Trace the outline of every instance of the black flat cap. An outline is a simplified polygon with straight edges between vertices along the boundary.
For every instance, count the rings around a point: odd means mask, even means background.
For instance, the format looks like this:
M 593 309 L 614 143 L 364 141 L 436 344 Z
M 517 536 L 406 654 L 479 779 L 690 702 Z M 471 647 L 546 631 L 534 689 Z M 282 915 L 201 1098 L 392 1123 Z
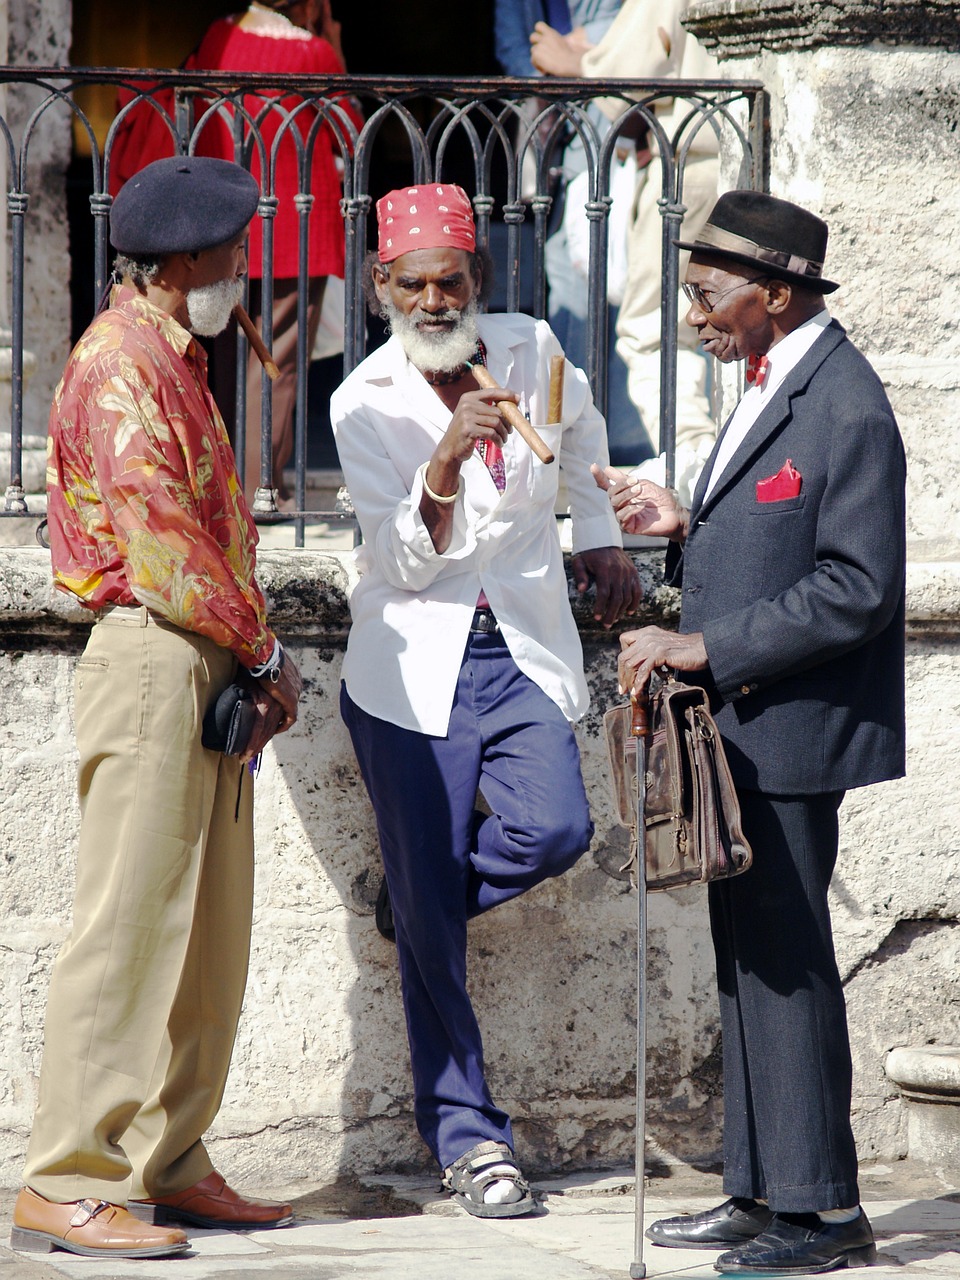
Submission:
M 804 285 L 825 294 L 834 292 L 840 286 L 822 278 L 828 235 L 828 225 L 814 214 L 792 203 L 763 193 L 747 190 L 733 190 L 719 197 L 706 223 L 692 242 L 674 241 L 681 249 L 764 268 L 769 276 Z
M 214 158 L 180 156 L 154 161 L 128 180 L 114 200 L 110 214 L 110 241 L 120 253 L 155 258 L 178 252 L 198 252 L 229 241 L 243 230 L 256 211 L 260 191 L 256 180 L 238 164 Z

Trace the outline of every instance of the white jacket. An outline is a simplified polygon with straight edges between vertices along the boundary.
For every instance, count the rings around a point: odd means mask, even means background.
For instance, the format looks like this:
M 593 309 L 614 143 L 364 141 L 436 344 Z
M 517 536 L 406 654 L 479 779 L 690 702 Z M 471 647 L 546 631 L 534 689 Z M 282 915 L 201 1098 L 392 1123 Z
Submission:
M 545 427 L 550 357 L 562 350 L 547 323 L 519 314 L 478 317 L 490 371 L 500 384 L 519 393 L 523 409 L 558 459 L 543 465 L 516 432 L 503 447 L 507 489 L 501 495 L 479 454 L 463 464 L 450 546 L 442 555 L 436 551 L 419 512 L 422 489 L 418 468 L 429 459 L 449 425 L 451 414 L 393 338 L 361 362 L 331 398 L 331 418 L 345 480 L 365 539 L 357 554 L 362 577 L 351 599 L 352 625 L 342 674 L 351 698 L 367 713 L 409 729 L 444 736 L 472 617 L 481 588 L 485 592 L 517 665 L 554 700 L 570 721 L 580 718 L 589 704 L 578 633 L 571 614 L 555 515 L 559 464 L 563 469 L 573 518 L 574 551 L 621 544 L 618 526 L 606 495 L 597 488 L 589 470 L 590 462 L 607 463 L 605 423 L 594 405 L 584 373 L 567 363 L 562 426 Z

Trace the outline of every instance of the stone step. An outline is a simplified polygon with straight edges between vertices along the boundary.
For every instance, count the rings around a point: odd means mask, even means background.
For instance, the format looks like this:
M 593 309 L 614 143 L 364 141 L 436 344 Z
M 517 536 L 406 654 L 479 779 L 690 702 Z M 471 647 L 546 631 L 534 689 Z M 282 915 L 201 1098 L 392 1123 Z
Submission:
M 897 1047 L 888 1053 L 885 1063 L 885 1074 L 901 1089 L 907 1118 L 908 1156 L 955 1169 L 960 1167 L 960 1046 L 925 1045 L 917 1047 Z

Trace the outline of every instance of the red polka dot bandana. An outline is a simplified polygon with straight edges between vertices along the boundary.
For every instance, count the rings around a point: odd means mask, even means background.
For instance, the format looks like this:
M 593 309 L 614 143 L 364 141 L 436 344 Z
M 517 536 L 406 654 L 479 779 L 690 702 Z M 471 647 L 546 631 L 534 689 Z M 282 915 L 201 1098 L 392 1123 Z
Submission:
M 379 235 L 378 255 L 381 262 L 387 263 L 412 250 L 450 247 L 475 252 L 476 238 L 472 207 L 466 192 L 458 185 L 429 183 L 391 191 L 377 202 L 377 212 Z

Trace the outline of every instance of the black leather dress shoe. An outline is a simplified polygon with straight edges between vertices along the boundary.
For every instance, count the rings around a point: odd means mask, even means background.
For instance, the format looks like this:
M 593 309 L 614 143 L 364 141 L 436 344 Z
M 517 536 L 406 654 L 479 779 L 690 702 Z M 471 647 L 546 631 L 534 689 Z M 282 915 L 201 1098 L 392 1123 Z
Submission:
M 861 1208 L 859 1217 L 848 1223 L 823 1223 L 817 1214 L 777 1214 L 767 1229 L 750 1242 L 721 1255 L 713 1265 L 721 1273 L 779 1274 L 817 1274 L 844 1267 L 870 1266 L 876 1259 L 876 1248 L 870 1223 Z
M 645 1233 L 647 1238 L 657 1245 L 665 1247 L 719 1249 L 751 1240 L 762 1233 L 773 1219 L 773 1213 L 768 1207 L 752 1199 L 732 1197 L 716 1208 L 696 1214 L 655 1221 Z
M 375 906 L 375 923 L 380 934 L 388 941 L 396 943 L 396 936 L 393 912 L 389 897 L 386 879 L 382 879 Z

